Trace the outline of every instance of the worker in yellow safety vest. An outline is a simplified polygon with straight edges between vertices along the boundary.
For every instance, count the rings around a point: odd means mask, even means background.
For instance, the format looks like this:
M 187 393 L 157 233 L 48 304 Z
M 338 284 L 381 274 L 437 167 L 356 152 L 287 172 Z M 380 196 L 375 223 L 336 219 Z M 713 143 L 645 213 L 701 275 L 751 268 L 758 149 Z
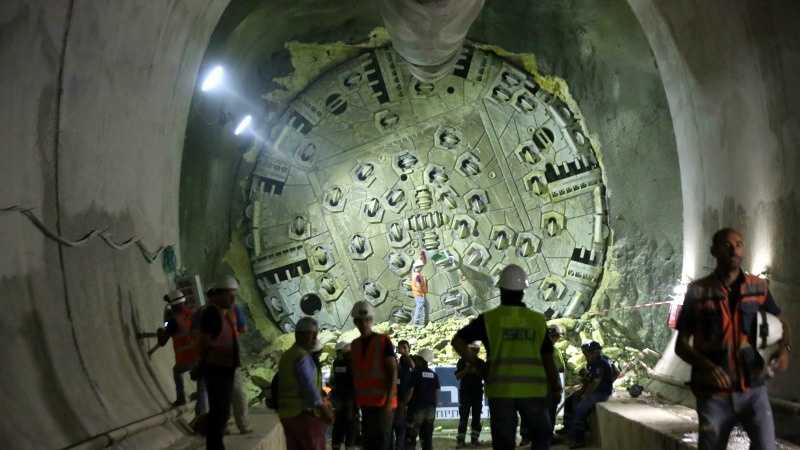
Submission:
M 278 412 L 283 428 L 288 450 L 325 450 L 325 435 L 328 425 L 333 422 L 333 411 L 329 404 L 322 396 L 322 377 L 319 365 L 314 360 L 312 352 L 317 344 L 318 324 L 312 317 L 302 317 L 295 326 L 295 343 L 281 357 L 278 369 L 279 396 L 278 401 Z
M 547 337 L 546 319 L 541 313 L 528 309 L 523 302 L 524 292 L 528 285 L 526 272 L 520 267 L 512 264 L 502 270 L 499 281 L 501 305 L 480 315 L 469 324 L 457 332 L 452 341 L 455 351 L 468 362 L 475 360 L 477 353 L 468 349 L 468 342 L 481 341 L 487 352 L 487 374 L 485 391 L 489 403 L 492 444 L 494 449 L 514 449 L 516 443 L 517 411 L 527 425 L 532 441 L 531 449 L 548 449 L 551 437 L 548 394 L 552 397 L 560 396 L 562 388 L 554 363 L 552 342 Z

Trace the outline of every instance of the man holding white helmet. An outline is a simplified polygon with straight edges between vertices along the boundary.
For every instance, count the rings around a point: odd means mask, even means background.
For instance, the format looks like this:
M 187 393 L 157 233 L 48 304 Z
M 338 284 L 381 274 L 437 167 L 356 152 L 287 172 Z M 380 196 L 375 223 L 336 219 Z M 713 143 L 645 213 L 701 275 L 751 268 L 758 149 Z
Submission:
M 428 292 L 428 283 L 426 278 L 422 272 L 425 262 L 422 256 L 413 263 L 411 275 L 411 290 L 415 300 L 415 308 L 412 320 L 412 324 L 421 327 L 426 325 L 428 321 L 428 315 L 429 307 L 426 296 Z
M 548 395 L 559 396 L 562 389 L 554 363 L 552 342 L 547 337 L 547 327 L 544 315 L 527 308 L 523 302 L 524 290 L 528 286 L 526 272 L 520 267 L 513 264 L 503 269 L 498 284 L 500 291 L 501 305 L 480 315 L 468 325 L 457 332 L 452 342 L 455 351 L 468 362 L 473 362 L 478 357 L 468 349 L 468 343 L 481 340 L 487 352 L 487 374 L 485 390 L 489 405 L 492 442 L 493 448 L 506 450 L 515 448 L 516 438 L 517 410 L 528 427 L 532 441 L 532 449 L 548 449 L 552 431 L 548 409 Z
M 354 323 L 361 335 L 351 343 L 352 370 L 356 403 L 361 410 L 364 450 L 387 450 L 390 446 L 394 411 L 397 407 L 397 362 L 393 345 L 389 337 L 373 331 L 374 311 L 373 306 L 365 301 L 359 301 L 354 306 L 351 313 Z
M 716 260 L 716 267 L 713 273 L 689 284 L 677 325 L 678 335 L 674 353 L 692 366 L 690 385 L 696 398 L 699 423 L 698 446 L 699 450 L 725 448 L 733 427 L 739 423 L 747 433 L 753 450 L 772 450 L 776 448 L 774 424 L 765 382 L 772 367 L 782 370 L 788 368 L 791 337 L 787 323 L 775 317 L 775 322 L 782 325 L 783 331 L 758 327 L 759 317 L 780 315 L 781 311 L 770 293 L 767 280 L 744 272 L 741 267 L 744 250 L 744 242 L 741 232 L 731 228 L 723 228 L 712 236 L 711 254 Z M 777 333 L 780 339 L 776 353 L 763 356 L 758 351 L 766 347 L 771 333 Z

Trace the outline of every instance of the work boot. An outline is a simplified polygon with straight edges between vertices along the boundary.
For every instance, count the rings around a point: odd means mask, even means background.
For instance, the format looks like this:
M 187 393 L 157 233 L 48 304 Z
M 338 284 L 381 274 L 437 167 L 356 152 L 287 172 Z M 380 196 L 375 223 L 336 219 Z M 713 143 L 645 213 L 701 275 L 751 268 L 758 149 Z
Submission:
M 519 447 L 528 447 L 531 445 L 531 441 L 529 439 L 523 438 L 519 444 Z
M 471 442 L 470 446 L 474 448 L 478 448 L 481 447 L 480 441 L 476 439 L 472 439 Z
M 457 449 L 462 448 L 467 448 L 467 446 L 464 440 L 458 440 L 456 444 L 456 447 Z

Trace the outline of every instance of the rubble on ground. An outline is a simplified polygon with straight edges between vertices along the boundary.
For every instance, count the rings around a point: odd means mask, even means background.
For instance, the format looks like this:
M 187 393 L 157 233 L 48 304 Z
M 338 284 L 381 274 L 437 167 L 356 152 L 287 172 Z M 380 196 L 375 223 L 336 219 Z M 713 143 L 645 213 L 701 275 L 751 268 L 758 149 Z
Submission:
M 580 350 L 580 344 L 592 340 L 598 341 L 604 347 L 603 352 L 621 368 L 621 375 L 615 383 L 616 388 L 625 388 L 634 384 L 642 384 L 648 373 L 660 357 L 660 353 L 644 347 L 634 333 L 612 318 L 587 314 L 580 319 L 566 318 L 550 320 L 548 324 L 559 324 L 566 333 L 556 347 L 562 354 L 566 363 L 566 375 L 567 385 L 579 384 L 580 380 L 578 373 L 585 365 L 585 360 Z M 396 345 L 399 340 L 408 340 L 413 352 L 425 348 L 433 349 L 436 355 L 435 366 L 455 365 L 458 357 L 449 343 L 455 333 L 469 322 L 472 318 L 456 316 L 428 324 L 424 328 L 411 325 L 385 322 L 374 325 L 377 332 L 388 334 Z M 294 333 L 288 333 L 279 336 L 260 352 L 257 360 L 245 365 L 244 370 L 248 378 L 247 387 L 248 397 L 252 403 L 260 401 L 276 372 L 280 356 L 294 344 Z M 337 342 L 350 342 L 358 336 L 356 328 L 344 331 L 328 330 L 321 331 L 318 338 L 324 347 L 320 359 L 323 367 L 329 367 L 335 356 L 335 346 Z

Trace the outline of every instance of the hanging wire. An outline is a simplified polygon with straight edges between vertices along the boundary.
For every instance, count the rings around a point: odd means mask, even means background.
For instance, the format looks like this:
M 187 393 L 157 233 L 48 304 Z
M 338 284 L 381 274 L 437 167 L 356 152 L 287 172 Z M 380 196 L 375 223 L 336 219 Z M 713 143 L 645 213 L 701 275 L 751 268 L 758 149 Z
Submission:
M 148 264 L 153 263 L 167 247 L 162 245 L 154 251 L 150 251 L 142 242 L 138 236 L 134 235 L 129 238 L 119 242 L 114 241 L 110 232 L 105 229 L 93 229 L 77 239 L 73 240 L 64 237 L 46 226 L 33 212 L 33 208 L 26 208 L 19 205 L 12 205 L 12 206 L 0 208 L 0 212 L 11 213 L 16 212 L 27 218 L 39 231 L 52 240 L 68 247 L 80 247 L 90 242 L 93 238 L 98 237 L 108 246 L 116 250 L 123 250 L 127 249 L 133 245 L 137 247 L 141 254 Z

